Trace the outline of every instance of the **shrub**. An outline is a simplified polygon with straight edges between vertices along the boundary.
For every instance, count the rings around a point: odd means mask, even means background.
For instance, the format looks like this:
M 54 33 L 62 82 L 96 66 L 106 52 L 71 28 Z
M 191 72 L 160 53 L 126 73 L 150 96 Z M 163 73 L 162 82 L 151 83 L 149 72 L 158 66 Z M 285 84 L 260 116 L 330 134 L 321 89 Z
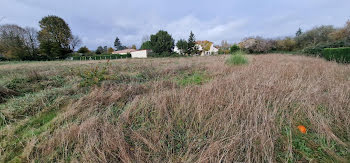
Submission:
M 315 46 L 307 47 L 302 50 L 302 54 L 303 53 L 309 56 L 320 56 L 322 52 L 325 47 L 322 45 L 317 45 Z
M 15 96 L 19 94 L 19 93 L 13 90 L 0 86 L 0 103 L 4 102 L 6 98 L 13 96 Z
M 326 43 L 322 43 L 318 44 L 315 46 L 311 46 L 303 49 L 302 52 L 303 53 L 312 56 L 321 56 L 322 53 L 325 48 L 333 48 L 348 47 L 350 46 L 350 42 L 343 40 L 334 42 Z
M 240 50 L 240 47 L 236 44 L 235 44 L 231 46 L 230 49 L 231 54 L 232 54 Z
M 230 65 L 240 65 L 247 64 L 248 62 L 248 60 L 243 52 L 237 51 L 239 52 L 237 52 L 234 54 L 230 56 L 228 60 L 226 60 L 226 63 Z
M 95 85 L 99 85 L 102 81 L 113 79 L 114 79 L 114 77 L 110 75 L 110 70 L 109 72 L 110 66 L 110 64 L 108 60 L 102 67 L 98 65 L 95 67 L 91 67 L 90 69 L 80 70 L 79 68 L 78 73 L 78 74 L 81 78 L 81 80 L 79 86 L 82 87 L 87 87 Z M 73 69 L 72 71 L 74 71 Z
M 284 38 L 286 39 L 281 40 L 277 40 L 277 45 L 276 49 L 279 51 L 292 51 L 296 49 L 296 41 L 289 37 Z
M 325 59 L 330 60 L 334 60 L 341 63 L 350 63 L 350 47 L 345 47 L 347 48 L 327 48 L 323 50 L 322 55 Z
M 272 50 L 274 46 L 272 40 L 268 40 L 260 37 L 251 37 L 243 40 L 240 44 L 240 48 L 246 52 L 249 53 L 266 53 Z

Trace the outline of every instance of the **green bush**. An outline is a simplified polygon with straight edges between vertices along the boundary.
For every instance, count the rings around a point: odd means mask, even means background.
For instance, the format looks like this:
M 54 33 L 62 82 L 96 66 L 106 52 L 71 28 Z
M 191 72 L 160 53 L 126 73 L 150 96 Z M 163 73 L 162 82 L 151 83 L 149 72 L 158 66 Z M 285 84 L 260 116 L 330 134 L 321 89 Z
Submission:
M 315 46 L 313 46 L 307 47 L 302 50 L 302 54 L 303 53 L 307 55 L 314 56 L 321 56 L 322 53 L 325 48 L 333 48 L 348 47 L 350 46 L 350 42 L 349 42 L 345 40 L 341 40 L 341 41 L 332 42 L 328 43 L 320 43 Z
M 230 56 L 228 60 L 226 60 L 226 64 L 233 65 L 240 65 L 247 64 L 248 62 L 248 60 L 243 52 L 239 51 L 237 51 L 237 52 Z
M 236 44 L 235 44 L 231 46 L 230 49 L 231 54 L 232 54 L 240 50 L 240 47 Z
M 333 60 L 342 63 L 350 63 L 350 47 L 346 47 L 344 48 L 328 48 L 324 49 L 322 53 L 322 57 L 323 57 L 328 60 Z

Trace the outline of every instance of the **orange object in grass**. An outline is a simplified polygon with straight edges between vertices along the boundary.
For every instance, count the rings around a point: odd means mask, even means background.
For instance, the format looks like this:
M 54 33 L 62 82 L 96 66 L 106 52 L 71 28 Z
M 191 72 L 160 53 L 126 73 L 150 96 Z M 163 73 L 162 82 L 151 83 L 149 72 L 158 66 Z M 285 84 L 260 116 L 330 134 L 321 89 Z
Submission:
M 305 134 L 307 131 L 306 127 L 302 125 L 299 125 L 298 128 L 301 133 Z

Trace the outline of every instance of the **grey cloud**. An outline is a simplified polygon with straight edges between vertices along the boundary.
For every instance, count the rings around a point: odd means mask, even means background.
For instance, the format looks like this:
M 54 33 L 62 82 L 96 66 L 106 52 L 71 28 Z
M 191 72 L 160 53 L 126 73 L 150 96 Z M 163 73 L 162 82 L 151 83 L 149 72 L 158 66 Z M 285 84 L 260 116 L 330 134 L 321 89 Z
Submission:
M 339 26 L 343 25 L 350 16 L 348 13 L 349 0 L 339 0 L 335 2 L 332 0 L 299 0 L 291 1 L 269 0 L 264 1 L 222 0 L 217 1 L 201 0 L 188 1 L 186 0 L 170 1 L 160 0 L 101 0 L 97 1 L 75 0 L 0 0 L 1 6 L 0 11 L 0 15 L 7 18 L 0 23 L 11 23 L 38 28 L 38 21 L 43 17 L 49 15 L 56 15 L 65 19 L 72 29 L 73 33 L 80 36 L 83 40 L 84 45 L 87 45 L 90 49 L 94 49 L 100 45 L 112 46 L 116 35 L 120 38 L 123 44 L 128 45 L 136 44 L 140 45 L 141 38 L 145 35 L 155 34 L 160 29 L 166 30 L 177 40 L 181 38 L 187 39 L 191 29 L 196 35 L 197 39 L 213 41 L 218 44 L 223 40 L 231 42 L 239 42 L 242 38 L 254 35 L 258 35 L 266 37 L 277 37 L 287 35 L 294 35 L 297 28 L 301 27 L 305 30 L 317 25 L 328 24 Z

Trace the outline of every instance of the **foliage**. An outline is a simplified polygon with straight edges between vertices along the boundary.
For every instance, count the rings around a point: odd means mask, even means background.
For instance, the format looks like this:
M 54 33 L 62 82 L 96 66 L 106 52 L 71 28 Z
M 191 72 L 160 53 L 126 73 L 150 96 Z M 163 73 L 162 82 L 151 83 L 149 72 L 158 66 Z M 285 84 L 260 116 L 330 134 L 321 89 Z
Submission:
M 166 52 L 171 53 L 174 47 L 174 40 L 170 34 L 168 34 L 168 32 L 161 30 L 160 31 L 155 34 L 156 35 L 151 35 L 150 42 L 150 44 L 154 53 L 156 53 L 160 54 Z
M 114 42 L 114 46 L 117 51 L 127 49 L 127 47 L 122 45 L 122 44 L 119 38 L 117 36 Z
M 270 51 L 274 48 L 273 40 L 270 40 L 264 39 L 261 37 L 251 37 L 244 39 L 239 45 L 241 49 L 248 53 L 266 53 Z
M 4 58 L 11 60 L 33 60 L 37 58 L 38 48 L 37 31 L 33 28 L 23 28 L 17 25 L 11 25 L 7 24 L 9 25 L 1 25 L 0 28 L 0 53 L 4 54 Z
M 78 53 L 80 53 L 85 54 L 90 52 L 90 50 L 85 46 L 81 47 L 78 51 Z
M 348 21 L 347 21 L 345 26 L 344 27 L 333 32 L 329 34 L 329 37 L 334 41 L 342 41 L 340 40 L 349 41 L 350 43 L 350 20 Z
M 278 51 L 292 51 L 296 49 L 296 42 L 293 38 L 289 37 L 284 38 L 286 39 L 280 40 L 275 41 L 277 42 L 276 49 Z
M 338 41 L 326 43 L 320 43 L 315 46 L 310 46 L 303 49 L 302 52 L 303 53 L 307 55 L 314 56 L 320 56 L 325 48 L 333 48 L 346 47 L 350 47 L 350 42 L 342 40 L 343 41 Z
M 187 42 L 188 43 L 188 47 L 187 54 L 189 55 L 193 55 L 198 53 L 198 47 L 196 45 L 196 40 L 195 36 L 191 30 L 189 38 Z
M 84 47 L 78 48 L 80 49 L 76 52 L 84 54 L 91 52 L 90 51 L 86 46 L 82 46 Z
M 350 47 L 345 47 L 347 48 L 327 48 L 323 50 L 322 57 L 323 57 L 328 60 L 333 60 L 342 63 L 350 63 Z
M 114 50 L 111 46 L 109 49 L 108 47 L 107 53 L 110 54 L 115 51 Z
M 301 28 L 299 28 L 296 33 L 296 37 L 298 37 L 302 35 L 303 33 Z
M 72 41 L 73 36 L 72 35 L 71 30 L 67 23 L 61 18 L 57 16 L 46 16 L 39 22 L 41 30 L 40 30 L 38 35 L 38 39 L 40 42 L 40 51 L 50 59 L 55 59 L 57 58 L 62 59 L 66 58 L 69 53 L 71 52 L 70 45 Z
M 80 72 L 79 74 L 82 79 L 81 79 L 80 83 L 80 87 L 86 87 L 94 85 L 98 85 L 101 82 L 105 80 L 107 80 L 111 78 L 108 74 L 109 74 L 109 69 L 110 65 L 108 60 L 107 62 L 104 66 L 100 67 L 101 66 L 97 66 L 94 68 L 88 69 Z
M 135 49 L 136 51 L 136 48 L 137 50 L 136 45 L 133 44 L 131 47 L 131 49 Z
M 227 42 L 226 40 L 222 40 L 221 43 L 221 45 L 220 50 L 221 48 L 223 52 L 229 51 L 232 46 L 232 45 Z M 224 53 L 227 54 L 229 53 Z
M 201 85 L 204 81 L 205 83 L 206 78 L 205 74 L 200 72 L 196 72 L 192 74 L 187 74 L 183 77 L 179 79 L 177 79 L 177 83 L 182 86 L 195 85 Z
M 151 41 L 145 41 L 147 42 L 143 42 L 143 44 L 142 44 L 140 49 L 143 50 L 151 50 L 152 48 Z
M 62 59 L 66 58 L 71 51 L 68 49 L 63 48 L 59 45 L 61 44 L 57 42 L 46 41 L 42 41 L 40 44 L 39 49 L 40 47 L 40 52 L 42 53 L 44 58 L 52 60 L 57 59 Z
M 241 65 L 246 64 L 248 63 L 248 59 L 247 58 L 243 52 L 237 51 L 237 52 L 233 54 L 226 60 L 226 64 L 231 65 Z
M 302 48 L 311 46 L 315 46 L 320 43 L 326 43 L 332 40 L 331 39 L 329 36 L 330 34 L 331 33 L 335 31 L 334 27 L 329 25 L 330 26 L 324 26 L 316 27 L 311 30 L 307 31 L 299 36 L 295 38 L 297 46 L 298 44 L 299 48 Z
M 236 44 L 235 44 L 231 46 L 230 49 L 231 54 L 232 54 L 240 50 L 240 47 Z
M 180 39 L 176 44 L 177 48 L 180 50 L 180 54 L 184 55 L 187 51 L 188 47 L 188 44 L 186 40 L 182 39 Z
M 99 46 L 95 52 L 96 54 L 100 54 L 104 53 L 104 48 L 101 46 Z

